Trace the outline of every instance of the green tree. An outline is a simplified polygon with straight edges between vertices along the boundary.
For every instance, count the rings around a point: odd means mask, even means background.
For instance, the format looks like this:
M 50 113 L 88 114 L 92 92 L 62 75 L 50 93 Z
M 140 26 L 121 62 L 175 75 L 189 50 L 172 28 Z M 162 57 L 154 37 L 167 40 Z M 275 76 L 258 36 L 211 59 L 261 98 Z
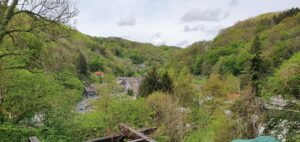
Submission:
M 223 80 L 221 78 L 220 74 L 211 74 L 208 80 L 209 81 L 207 81 L 203 84 L 203 88 L 205 92 L 209 95 L 211 95 L 215 97 L 220 97 L 226 94 L 225 89 L 223 88 L 225 88 Z
M 65 26 L 61 26 L 64 24 L 68 24 L 73 17 L 77 15 L 77 11 L 75 7 L 71 6 L 70 0 L 54 0 L 50 2 L 46 0 L 1 0 L 0 3 L 0 62 L 8 64 L 0 69 L 27 69 L 31 70 L 33 66 L 27 62 L 31 62 L 26 58 L 33 58 L 27 55 L 37 55 L 38 52 L 34 53 L 30 53 L 32 49 L 30 46 L 30 43 L 26 43 L 28 36 L 35 36 L 38 38 L 38 42 L 54 40 L 63 36 L 66 36 L 71 30 Z M 2 61 L 8 58 L 16 60 L 20 60 L 21 64 L 17 64 L 14 62 Z M 6 48 L 2 45 L 5 42 L 9 42 L 13 45 L 7 46 L 10 48 Z M 45 34 L 41 35 L 42 30 Z M 38 60 L 37 62 L 34 64 L 38 64 Z
M 269 97 L 275 95 L 281 95 L 287 98 L 294 97 L 298 99 L 300 99 L 300 93 L 299 95 L 300 89 L 300 52 L 299 52 L 295 54 L 291 57 L 291 58 L 283 63 L 275 72 L 274 76 L 268 78 L 265 84 L 267 84 L 262 87 L 262 94 L 263 96 L 267 96 Z
M 192 101 L 193 103 L 193 99 L 195 96 L 194 85 L 193 87 L 192 80 L 193 76 L 190 74 L 190 70 L 186 67 L 183 67 L 183 68 L 177 71 L 173 74 L 172 78 L 174 81 L 174 97 L 175 95 L 178 99 L 180 103 L 180 105 L 187 106 L 191 104 Z
M 142 56 L 136 53 L 133 53 L 129 55 L 129 57 L 132 61 L 134 64 L 140 64 L 144 62 L 144 60 Z
M 196 75 L 200 75 L 201 73 L 201 68 L 203 60 L 200 56 L 198 56 L 195 61 L 194 65 L 193 66 L 193 74 Z
M 159 84 L 160 86 L 159 85 L 159 90 L 160 90 L 167 93 L 173 93 L 173 82 L 169 75 L 167 71 L 166 72 L 165 71 L 161 77 L 160 76 Z
M 144 79 L 140 88 L 140 92 L 141 96 L 145 97 L 153 93 L 153 92 L 160 91 L 167 93 L 173 93 L 173 82 L 167 71 L 165 72 L 161 75 L 160 76 L 156 69 L 157 68 L 153 68 L 144 78 Z
M 88 67 L 86 59 L 83 53 L 80 52 L 79 54 L 78 61 L 77 69 L 79 72 L 80 73 L 85 75 L 88 74 Z
M 249 66 L 247 70 L 247 74 L 249 75 L 250 83 L 251 86 L 255 95 L 255 96 L 259 96 L 259 88 L 260 80 L 263 76 L 264 69 L 263 64 L 263 60 L 261 56 L 261 45 L 259 36 L 256 36 L 254 40 L 250 49 L 250 53 L 254 56 L 250 59 L 249 64 Z
M 34 74 L 24 70 L 20 71 L 14 73 L 12 80 L 14 85 L 7 93 L 7 95 L 1 106 L 1 111 L 5 114 L 7 119 L 11 122 L 17 123 L 21 122 L 26 123 L 30 123 L 29 118 L 33 117 L 35 113 L 42 112 L 48 110 L 51 106 L 47 97 L 52 98 L 56 95 L 62 90 L 61 86 L 57 85 L 51 76 L 43 74 Z
M 145 97 L 154 92 L 158 90 L 159 86 L 159 81 L 158 83 L 159 77 L 159 75 L 156 68 L 152 68 L 147 74 L 144 78 L 140 88 L 140 92 L 139 90 L 141 96 L 144 97 Z
M 38 29 L 42 29 L 51 25 L 59 23 L 67 24 L 73 17 L 77 15 L 77 10 L 73 8 L 68 0 L 55 0 L 52 2 L 47 2 L 47 0 L 29 0 L 31 1 L 25 0 L 1 0 L 0 3 L 0 43 L 7 36 L 14 38 L 15 33 L 20 33 L 27 32 L 31 33 Z M 18 19 L 19 21 L 13 24 L 17 24 L 13 26 L 10 25 L 14 22 L 15 18 L 21 18 L 17 16 L 23 16 L 26 15 L 28 19 Z
M 91 63 L 89 65 L 90 70 L 93 72 L 101 70 L 103 70 L 103 60 L 100 58 L 95 58 L 97 59 L 93 59 Z

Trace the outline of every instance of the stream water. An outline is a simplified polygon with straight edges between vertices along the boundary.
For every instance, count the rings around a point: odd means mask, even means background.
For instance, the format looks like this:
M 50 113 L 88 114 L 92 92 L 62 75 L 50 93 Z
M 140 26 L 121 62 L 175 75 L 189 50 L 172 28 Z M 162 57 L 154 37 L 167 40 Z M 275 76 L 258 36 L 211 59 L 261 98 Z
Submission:
M 92 109 L 91 102 L 95 100 L 99 99 L 99 96 L 92 96 L 94 97 L 85 98 L 78 103 L 76 107 L 76 111 L 79 113 L 84 113 L 92 111 Z

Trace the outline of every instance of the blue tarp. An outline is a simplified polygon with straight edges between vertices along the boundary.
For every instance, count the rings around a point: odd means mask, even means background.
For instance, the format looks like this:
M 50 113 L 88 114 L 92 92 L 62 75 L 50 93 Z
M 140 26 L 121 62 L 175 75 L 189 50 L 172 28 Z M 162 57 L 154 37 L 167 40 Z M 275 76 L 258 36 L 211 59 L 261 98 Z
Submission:
M 275 138 L 271 136 L 260 136 L 254 139 L 246 140 L 239 139 L 231 141 L 233 142 L 282 142 L 280 141 Z

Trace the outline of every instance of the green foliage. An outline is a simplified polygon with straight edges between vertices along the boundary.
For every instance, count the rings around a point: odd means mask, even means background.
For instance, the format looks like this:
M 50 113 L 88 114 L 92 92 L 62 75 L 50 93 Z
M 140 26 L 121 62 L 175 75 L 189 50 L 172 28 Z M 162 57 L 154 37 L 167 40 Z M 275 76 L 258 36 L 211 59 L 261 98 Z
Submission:
M 299 90 L 300 84 L 299 80 L 300 80 L 299 76 L 300 72 L 300 53 L 298 52 L 290 59 L 283 63 L 281 67 L 276 71 L 274 76 L 269 78 L 268 79 L 265 84 L 266 84 L 263 88 L 262 92 L 263 96 L 267 96 L 269 97 L 275 95 L 282 95 L 285 97 L 289 98 L 294 97 L 298 99 L 299 99 Z
M 144 60 L 142 56 L 136 53 L 131 53 L 129 56 L 129 57 L 133 62 L 135 64 L 140 64 L 144 62 Z
M 174 70 L 170 69 L 170 75 L 171 77 L 174 81 L 174 89 L 173 93 L 178 99 L 180 103 L 180 105 L 187 106 L 189 106 L 193 100 L 193 99 L 195 95 L 195 91 L 194 87 L 192 83 L 192 74 L 191 76 L 189 69 L 186 67 L 184 67 L 181 69 Z
M 48 97 L 56 95 L 62 88 L 54 82 L 53 78 L 47 76 L 43 74 L 33 74 L 27 71 L 19 71 L 15 73 L 13 79 L 14 85 L 7 94 L 6 98 L 1 107 L 8 121 L 12 121 L 14 123 L 18 123 L 23 120 L 23 121 L 27 119 L 32 117 L 36 112 L 42 111 L 49 108 L 50 104 L 46 101 Z M 29 122 L 24 121 L 27 123 Z
M 226 115 L 224 112 L 226 107 L 222 106 L 218 107 L 215 107 L 216 103 L 217 102 L 210 102 L 212 103 L 204 104 L 202 105 L 203 109 L 201 110 L 193 110 L 193 113 L 196 112 L 196 114 L 192 114 L 194 118 L 193 121 L 194 122 L 198 123 L 198 128 L 190 133 L 185 137 L 185 141 L 188 142 L 203 142 L 212 141 L 216 142 L 231 141 L 237 135 L 235 129 L 234 129 L 231 116 Z
M 179 57 L 187 57 L 188 61 L 185 61 L 185 65 L 191 66 L 194 75 L 207 75 L 218 72 L 223 75 L 229 73 L 236 75 L 245 74 L 248 60 L 253 59 L 252 55 L 246 52 L 248 48 L 251 48 L 252 41 L 248 39 L 253 39 L 256 35 L 260 35 L 260 39 L 258 39 L 260 45 L 262 65 L 266 74 L 264 75 L 271 75 L 274 71 L 274 69 L 279 67 L 283 61 L 288 59 L 300 50 L 299 46 L 300 44 L 298 37 L 300 33 L 299 21 L 300 15 L 296 9 L 291 9 L 295 12 L 286 12 L 265 14 L 240 22 L 233 26 L 224 30 L 209 44 L 204 45 L 196 43 L 181 53 Z M 274 24 L 273 17 L 277 15 L 291 15 L 286 17 L 278 24 Z M 193 53 L 187 52 L 185 51 L 193 51 Z
M 211 74 L 208 80 L 203 84 L 203 88 L 207 95 L 210 95 L 216 97 L 224 97 L 229 94 L 235 93 L 239 93 L 240 91 L 240 81 L 234 76 L 229 74 L 222 78 L 220 75 L 221 74 Z
M 36 36 L 26 33 L 19 35 L 17 43 L 13 43 L 10 39 L 5 38 L 5 40 L 0 42 L 0 51 L 1 69 L 9 69 L 20 68 L 33 70 L 40 67 L 41 66 L 38 60 L 41 51 L 44 46 L 44 42 L 43 44 Z
M 184 137 L 185 131 L 186 113 L 184 112 L 179 112 L 178 109 L 179 106 L 171 95 L 157 92 L 149 96 L 146 101 L 146 104 L 150 107 L 155 111 L 154 118 L 153 116 L 154 121 L 152 122 L 156 122 L 159 127 L 157 131 L 156 135 L 159 135 L 159 139 L 164 139 L 161 141 L 170 141 L 175 142 L 182 141 L 183 137 Z
M 224 85 L 223 83 L 225 91 L 229 94 L 232 93 L 237 93 L 241 92 L 240 87 L 240 80 L 235 76 L 231 74 L 227 74 L 224 78 L 223 81 Z
M 115 97 L 117 98 L 107 96 L 98 102 L 97 103 L 97 111 L 99 111 L 106 115 L 100 117 L 103 117 L 105 122 L 106 127 L 106 131 L 116 131 L 120 122 L 130 124 L 133 126 L 139 127 L 145 127 L 147 124 L 151 124 L 151 117 L 153 113 L 152 109 L 147 106 L 145 104 L 143 99 L 134 100 L 130 100 L 125 98 L 121 98 Z
M 202 67 L 201 69 L 202 65 L 203 61 L 202 62 L 203 58 L 197 57 L 193 66 L 193 74 L 196 75 L 200 75 L 201 73 Z
M 140 95 L 143 97 L 145 97 L 154 92 L 158 90 L 159 86 L 158 79 L 159 81 L 159 76 L 156 70 L 156 68 L 152 68 L 154 69 L 150 70 L 144 78 L 139 90 L 140 91 Z
M 81 81 L 81 80 L 78 79 L 75 73 L 70 72 L 72 71 L 66 70 L 64 70 L 62 71 L 56 75 L 56 77 L 57 81 L 65 87 L 70 89 L 74 89 L 81 90 L 83 89 L 83 85 Z
M 166 46 L 164 47 L 155 47 L 154 45 L 147 43 L 139 43 L 127 40 L 120 38 L 113 37 L 109 38 L 94 38 L 95 42 L 103 47 L 106 51 L 110 52 L 115 56 L 119 58 L 119 59 L 126 60 L 127 65 L 128 63 L 129 62 L 125 59 L 130 59 L 133 63 L 134 64 L 139 64 L 143 63 L 144 64 L 150 68 L 156 64 L 161 65 L 167 62 L 172 56 L 179 48 Z M 119 64 L 119 61 L 115 63 Z
M 253 91 L 250 86 L 249 88 L 245 88 L 242 92 L 242 96 L 230 106 L 230 111 L 231 109 L 233 113 L 232 122 L 234 125 L 234 130 L 236 134 L 237 138 L 248 139 L 252 139 L 256 137 L 258 132 L 258 124 L 260 124 L 264 121 L 266 114 L 264 107 L 260 99 L 260 98 L 257 97 L 253 95 Z M 260 116 L 257 118 L 252 118 L 256 116 Z M 252 122 L 255 121 L 255 123 Z
M 247 68 L 246 69 L 246 75 L 249 79 L 245 80 L 248 81 L 249 81 L 249 86 L 250 84 L 253 90 L 253 93 L 257 96 L 259 96 L 259 87 L 260 81 L 263 77 L 264 72 L 265 74 L 265 69 L 263 65 L 263 61 L 261 57 L 261 46 L 260 39 L 257 35 L 254 40 L 250 49 L 250 53 L 254 56 L 249 60 L 249 64 Z
M 89 67 L 92 73 L 93 72 L 100 71 L 104 69 L 103 65 L 104 67 L 103 60 L 100 58 L 96 58 L 94 59 L 93 59 L 89 65 Z
M 235 46 L 231 46 L 222 48 L 214 48 L 207 51 L 206 52 L 206 53 L 202 55 L 197 57 L 196 61 L 194 64 L 194 66 L 193 71 L 195 75 L 197 75 L 201 73 L 203 75 L 208 75 L 213 72 L 212 68 L 220 59 L 220 57 L 225 56 L 231 55 L 232 54 L 236 54 L 238 50 L 237 51 L 237 46 L 233 45 Z
M 251 120 L 251 115 L 260 111 L 259 105 L 247 87 L 240 91 L 240 81 L 238 77 L 247 84 L 252 80 L 254 88 L 262 88 L 261 95 L 268 97 L 276 95 L 282 95 L 287 98 L 299 99 L 300 83 L 299 54 L 300 14 L 294 9 L 289 12 L 262 15 L 239 23 L 223 31 L 212 41 L 197 42 L 185 49 L 165 46 L 156 47 L 151 44 L 134 42 L 119 38 L 105 38 L 89 37 L 74 30 L 72 36 L 55 41 L 45 42 L 39 39 L 47 39 L 47 35 L 41 31 L 36 31 L 37 37 L 31 33 L 18 34 L 18 42 L 15 46 L 10 38 L 5 38 L 0 46 L 0 56 L 7 53 L 22 53 L 22 55 L 0 57 L 0 97 L 4 98 L 0 105 L 0 141 L 24 141 L 30 135 L 36 135 L 43 141 L 84 141 L 91 138 L 113 134 L 117 130 L 120 122 L 129 124 L 137 128 L 157 126 L 158 130 L 153 136 L 160 141 L 229 141 L 235 138 L 250 138 L 254 136 L 255 130 Z M 121 95 L 116 98 L 109 95 L 121 91 L 115 81 L 116 76 L 145 76 L 140 91 L 141 95 L 148 98 L 140 98 L 136 100 Z M 74 108 L 81 97 L 84 81 L 94 83 L 101 98 L 91 104 L 95 107 L 93 112 L 82 115 L 74 113 Z M 283 119 L 285 114 L 296 120 L 298 116 L 291 113 L 278 113 L 268 112 L 270 118 Z M 35 73 L 26 71 L 5 70 L 14 67 L 32 69 L 41 69 L 45 72 Z M 227 104 L 228 99 L 226 95 L 243 93 L 241 100 L 231 100 L 234 104 Z M 46 115 L 41 125 L 30 121 L 37 113 Z M 105 72 L 102 84 L 98 84 L 99 78 L 90 72 L 101 71 Z M 290 133 L 288 140 L 298 139 L 298 135 Z M 232 116 L 225 115 L 224 111 L 229 109 L 233 112 Z M 288 106 L 299 111 L 299 104 Z M 159 71 L 152 68 L 156 66 L 164 67 Z M 257 34 L 261 37 L 251 41 Z M 194 75 L 205 75 L 197 77 L 191 75 L 191 70 Z M 207 96 L 213 96 L 211 100 L 207 100 Z M 245 75 L 249 79 L 242 79 Z M 188 123 L 192 128 L 186 127 Z M 129 91 L 129 95 L 133 92 Z
M 88 72 L 88 67 L 86 59 L 84 55 L 82 54 L 84 53 L 79 53 L 78 62 L 78 67 L 79 73 L 86 75 Z
M 278 24 L 284 19 L 288 17 L 291 17 L 297 15 L 298 12 L 300 12 L 300 9 L 298 8 L 293 8 L 291 9 L 290 9 L 279 14 L 274 16 L 273 19 L 276 24 Z
M 9 142 L 14 141 L 23 142 L 27 142 L 29 137 L 37 135 L 39 131 L 38 130 L 33 128 L 31 129 L 26 128 L 22 127 L 18 127 L 11 125 L 0 125 L 0 137 L 2 142 Z
M 221 67 L 220 66 L 219 72 L 222 74 L 231 73 L 235 75 L 241 74 L 240 73 L 241 71 L 240 70 L 237 66 L 237 60 L 238 62 L 237 56 L 233 55 L 229 55 L 231 56 L 226 56 L 220 59 L 219 63 Z
M 169 72 L 164 72 L 161 76 L 159 82 L 160 89 L 156 91 L 160 91 L 172 94 L 173 92 L 173 82 L 168 73 Z
M 164 72 L 161 76 L 157 71 L 156 68 L 153 68 L 144 78 L 139 90 L 142 97 L 145 97 L 149 95 L 154 92 L 158 91 L 162 91 L 168 93 L 172 93 L 173 91 L 173 82 L 171 78 L 168 74 L 168 72 Z

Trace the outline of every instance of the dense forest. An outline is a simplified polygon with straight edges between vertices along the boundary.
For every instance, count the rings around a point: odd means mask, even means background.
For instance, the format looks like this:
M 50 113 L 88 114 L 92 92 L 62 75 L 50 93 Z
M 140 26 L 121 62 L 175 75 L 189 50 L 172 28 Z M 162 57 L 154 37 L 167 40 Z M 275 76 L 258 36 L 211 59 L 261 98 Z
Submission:
M 119 129 L 119 123 L 125 123 L 135 128 L 156 127 L 156 131 L 150 136 L 158 142 L 229 142 L 235 139 L 252 139 L 260 135 L 272 136 L 282 141 L 291 142 L 300 142 L 300 9 L 295 8 L 284 11 L 265 14 L 239 22 L 232 26 L 223 30 L 212 41 L 199 41 L 185 48 L 162 45 L 158 46 L 148 43 L 140 43 L 116 37 L 103 38 L 86 35 L 74 29 L 67 23 L 70 18 L 76 16 L 77 11 L 71 7 L 64 6 L 64 1 L 49 3 L 45 0 L 40 3 L 33 3 L 31 8 L 24 3 L 32 4 L 29 0 L 23 2 L 25 8 L 16 6 L 22 1 L 14 0 L 10 3 L 0 2 L 0 141 L 27 141 L 28 137 L 35 136 L 44 142 L 69 141 L 83 141 L 117 133 Z M 95 89 L 98 97 L 87 104 L 91 110 L 80 114 L 76 109 L 77 103 L 86 98 L 84 94 L 88 87 Z M 141 79 L 138 89 L 128 88 L 117 81 L 121 77 L 128 79 Z M 64 10 L 57 10 L 62 13 L 47 14 L 62 6 Z M 102 77 L 94 73 L 101 72 Z

